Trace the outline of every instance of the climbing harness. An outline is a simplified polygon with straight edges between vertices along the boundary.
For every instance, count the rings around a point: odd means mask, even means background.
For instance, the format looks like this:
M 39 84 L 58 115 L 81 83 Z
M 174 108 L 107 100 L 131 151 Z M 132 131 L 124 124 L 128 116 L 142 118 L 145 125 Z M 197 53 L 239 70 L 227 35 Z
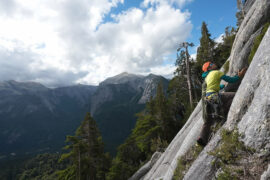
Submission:
M 219 93 L 215 92 L 216 93 L 211 93 L 211 94 L 207 96 L 208 93 L 206 94 L 205 101 L 207 104 L 207 108 L 208 116 L 209 116 L 212 118 L 210 119 L 221 120 L 225 117 L 224 116 L 222 107 L 222 103 Z
M 206 84 L 204 81 L 202 88 L 203 111 L 203 115 L 204 121 L 215 120 L 222 120 L 224 119 L 224 115 L 222 107 L 222 102 L 220 96 L 218 92 L 214 92 L 206 93 Z

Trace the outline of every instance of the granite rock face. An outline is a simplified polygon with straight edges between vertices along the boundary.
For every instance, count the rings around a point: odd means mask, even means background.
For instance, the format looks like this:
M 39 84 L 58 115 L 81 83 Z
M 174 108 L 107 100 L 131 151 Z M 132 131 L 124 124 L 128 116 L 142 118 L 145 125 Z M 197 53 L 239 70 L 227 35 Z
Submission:
M 270 30 L 269 28 L 257 51 L 241 84 L 233 88 L 237 92 L 229 112 L 227 120 L 223 127 L 231 130 L 237 127 L 243 136 L 243 140 L 246 145 L 256 149 L 256 154 L 270 152 L 270 45 Z M 250 53 L 252 45 L 256 36 L 260 33 L 263 26 L 270 18 L 270 0 L 248 0 L 247 3 L 247 13 L 236 36 L 229 59 L 230 65 L 228 75 L 235 75 L 238 70 L 248 66 L 248 57 Z M 183 155 L 189 150 L 191 146 L 195 144 L 203 123 L 201 108 L 201 103 L 199 103 L 189 118 L 186 124 L 179 132 L 157 162 L 142 179 L 145 180 L 171 180 L 177 165 L 178 158 Z M 213 150 L 222 142 L 219 130 L 212 138 L 204 149 L 193 163 L 185 175 L 184 179 L 191 180 L 203 180 L 214 179 L 217 172 L 210 163 L 215 159 L 207 153 Z M 269 178 L 269 167 L 261 177 L 261 179 L 265 179 Z
M 160 157 L 163 154 L 160 152 L 155 152 L 152 157 L 151 160 L 142 167 L 130 178 L 128 179 L 131 180 L 138 180 L 144 176 L 145 176 L 146 173 L 150 170 Z
M 270 39 L 270 28 L 266 34 L 245 76 L 238 90 L 234 99 L 226 122 L 223 126 L 225 128 L 231 130 L 238 127 L 240 133 L 244 135 L 243 142 L 248 146 L 256 149 L 257 153 L 266 152 L 270 151 L 270 87 L 270 49 L 269 45 Z M 214 150 L 216 146 L 220 143 L 219 131 L 216 136 L 212 139 L 199 156 L 186 174 L 184 179 L 210 179 L 214 178 L 215 174 L 214 168 L 210 165 L 214 158 L 208 154 L 208 152 Z
M 251 48 L 249 44 L 250 37 L 258 30 L 267 22 L 269 21 L 270 17 L 270 1 L 268 0 L 258 0 L 253 3 L 253 4 L 246 15 L 240 27 L 235 39 L 229 59 L 230 62 L 229 75 L 234 75 L 240 69 L 247 66 L 248 64 L 248 58 Z M 247 48 L 246 44 L 248 44 Z
M 265 171 L 261 177 L 261 180 L 269 180 L 270 178 L 270 165 L 269 165 L 267 170 Z
M 246 0 L 244 4 L 244 10 L 246 14 L 252 6 L 253 4 L 256 0 Z
M 143 180 L 158 179 L 168 180 L 172 177 L 178 161 L 178 157 L 182 156 L 183 155 L 188 151 L 191 146 L 195 144 L 197 137 L 199 136 L 200 130 L 203 124 L 201 108 L 201 102 L 200 102 L 195 109 L 187 122 L 170 144 L 154 166 L 151 169 L 143 178 Z

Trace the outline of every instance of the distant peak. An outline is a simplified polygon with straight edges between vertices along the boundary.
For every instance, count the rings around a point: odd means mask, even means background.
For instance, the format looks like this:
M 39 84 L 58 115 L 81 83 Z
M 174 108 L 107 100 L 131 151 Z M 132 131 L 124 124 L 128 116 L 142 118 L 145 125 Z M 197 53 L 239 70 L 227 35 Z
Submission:
M 128 75 L 130 73 L 126 72 L 123 72 L 118 75 Z
M 152 73 L 151 73 L 146 77 L 162 77 L 160 75 L 156 75 Z
M 142 79 L 144 76 L 133 74 L 127 72 L 123 72 L 115 76 L 108 78 L 99 84 L 121 84 L 129 82 L 140 79 Z
M 114 76 L 110 78 L 124 77 L 144 77 L 141 75 L 139 75 L 126 72 L 123 72 L 115 76 Z
M 31 90 L 32 89 L 41 90 L 45 90 L 49 89 L 40 83 L 31 81 L 23 82 L 18 81 L 14 80 L 5 80 L 7 81 L 0 82 L 1 85 L 4 86 L 9 86 L 7 87 L 12 86 L 14 89 L 14 87 L 27 89 Z
M 117 75 L 115 76 L 138 76 L 140 75 L 132 74 L 127 72 L 123 72 Z
M 10 83 L 20 83 L 14 80 L 8 80 L 3 82 Z

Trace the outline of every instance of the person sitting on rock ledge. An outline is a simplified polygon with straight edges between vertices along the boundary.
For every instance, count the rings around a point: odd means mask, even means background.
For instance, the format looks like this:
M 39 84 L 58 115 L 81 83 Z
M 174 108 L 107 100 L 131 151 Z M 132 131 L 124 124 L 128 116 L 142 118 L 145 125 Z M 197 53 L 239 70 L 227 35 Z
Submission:
M 204 80 L 202 91 L 203 116 L 204 123 L 199 137 L 197 140 L 197 144 L 204 146 L 207 144 L 211 130 L 211 126 L 215 121 L 220 120 L 224 120 L 228 112 L 233 99 L 235 95 L 235 92 L 225 92 L 219 93 L 219 90 L 224 88 L 224 85 L 220 85 L 220 81 L 223 80 L 229 83 L 234 83 L 240 80 L 245 74 L 247 68 L 243 68 L 240 72 L 239 70 L 237 75 L 233 77 L 227 76 L 221 71 L 219 71 L 217 65 L 209 61 L 203 64 L 202 70 L 205 72 L 201 75 Z

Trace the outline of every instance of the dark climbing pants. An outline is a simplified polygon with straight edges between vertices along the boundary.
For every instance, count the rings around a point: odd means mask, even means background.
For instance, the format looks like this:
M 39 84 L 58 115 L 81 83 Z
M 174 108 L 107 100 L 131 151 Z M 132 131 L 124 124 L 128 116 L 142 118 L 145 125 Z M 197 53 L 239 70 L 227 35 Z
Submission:
M 227 116 L 229 110 L 232 103 L 233 99 L 235 95 L 235 92 L 222 92 L 224 93 L 220 93 L 220 97 L 223 105 L 222 104 L 223 108 L 222 106 L 225 116 Z
M 201 133 L 199 138 L 201 139 L 204 144 L 207 144 L 209 137 L 209 136 L 211 132 L 211 126 L 215 121 L 215 119 L 211 119 L 208 115 L 207 117 L 206 115 L 207 119 L 204 119 L 204 122 Z M 235 95 L 235 92 L 222 92 L 224 93 L 220 93 L 220 98 L 222 102 L 222 106 L 223 110 L 225 116 L 227 116 L 229 110 L 233 99 Z

